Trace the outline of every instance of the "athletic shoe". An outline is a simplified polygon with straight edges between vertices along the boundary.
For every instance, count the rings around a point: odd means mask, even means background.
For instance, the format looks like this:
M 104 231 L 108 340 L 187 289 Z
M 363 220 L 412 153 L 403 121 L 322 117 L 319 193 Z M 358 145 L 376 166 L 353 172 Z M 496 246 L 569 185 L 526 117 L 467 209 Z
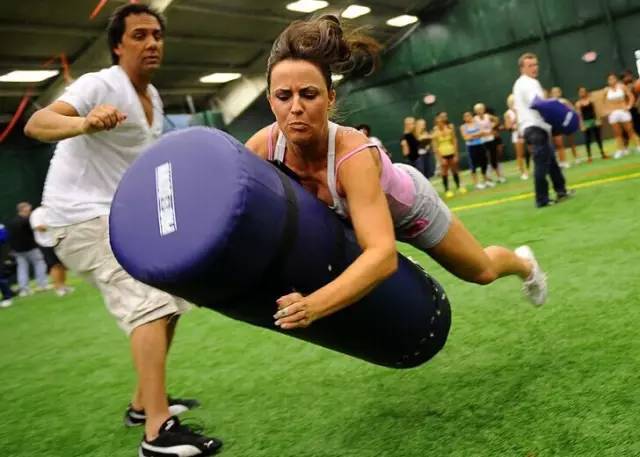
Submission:
M 139 447 L 138 453 L 139 457 L 159 457 L 163 456 L 178 457 L 211 456 L 222 446 L 222 442 L 215 438 L 205 436 L 193 430 L 186 425 L 182 425 L 177 417 L 170 417 L 160 428 L 159 435 L 154 440 L 148 441 L 144 436 Z
M 192 409 L 199 407 L 200 403 L 194 399 L 181 399 L 168 397 L 169 411 L 172 416 L 176 416 Z M 124 423 L 126 427 L 133 427 L 143 425 L 146 420 L 146 416 L 144 410 L 134 410 L 130 403 L 124 415 Z
M 487 188 L 491 188 L 495 187 L 496 184 L 492 181 L 490 180 L 488 180 L 484 183 Z
M 535 203 L 537 208 L 542 208 L 555 205 L 556 203 L 556 201 L 554 200 L 548 200 L 546 203 L 542 204 Z
M 562 168 L 566 169 L 570 168 L 570 164 L 569 163 L 565 161 L 566 162 L 559 162 L 559 166 Z
M 525 173 L 520 176 L 521 181 L 522 180 L 528 180 L 529 176 L 527 173 Z
M 532 265 L 532 270 L 528 278 L 523 283 L 522 290 L 526 297 L 536 306 L 541 306 L 546 301 L 548 289 L 547 288 L 547 279 L 545 274 L 541 269 L 530 247 L 525 245 L 519 247 L 515 250 L 515 254 L 522 259 L 528 260 Z
M 66 287 L 56 288 L 55 291 L 56 295 L 60 297 L 62 297 L 68 294 L 73 292 L 75 290 L 73 287 L 65 286 Z
M 467 191 L 466 187 L 461 187 L 458 189 L 458 193 L 461 194 L 466 194 L 467 192 Z
M 18 295 L 20 297 L 26 297 L 31 295 L 34 293 L 29 289 L 21 289 Z
M 450 198 L 454 197 L 454 192 L 450 190 L 445 193 L 446 198 Z
M 614 159 L 619 159 L 624 156 L 624 152 L 620 150 L 619 150 L 615 152 L 613 156 Z
M 476 184 L 475 188 L 479 190 L 482 190 L 486 188 L 484 187 L 486 187 L 484 183 L 479 183 L 477 184 Z
M 12 300 L 10 299 L 5 299 L 0 302 L 0 308 L 7 308 L 13 304 Z
M 501 176 L 497 178 L 498 183 L 506 183 L 507 181 L 507 179 L 503 176 Z
M 566 192 L 562 194 L 558 194 L 556 197 L 556 202 L 561 202 L 569 198 L 574 196 L 576 192 L 574 189 L 567 189 L 567 191 Z

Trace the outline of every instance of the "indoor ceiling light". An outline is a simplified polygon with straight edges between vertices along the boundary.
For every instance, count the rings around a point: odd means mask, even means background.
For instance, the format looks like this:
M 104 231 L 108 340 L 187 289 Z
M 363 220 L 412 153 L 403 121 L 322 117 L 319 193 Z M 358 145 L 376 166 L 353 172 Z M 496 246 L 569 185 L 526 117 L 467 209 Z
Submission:
M 331 79 L 333 82 L 337 82 L 343 79 L 344 76 L 340 74 L 332 74 Z
M 239 78 L 243 75 L 240 73 L 212 73 L 214 74 L 207 75 L 200 78 L 200 82 L 205 83 L 225 83 Z
M 323 8 L 327 7 L 329 3 L 327 1 L 317 0 L 299 0 L 292 3 L 287 4 L 286 7 L 289 10 L 293 11 L 306 13 L 310 13 Z
M 402 15 L 390 19 L 385 22 L 389 25 L 396 27 L 403 27 L 410 24 L 417 22 L 418 18 L 416 16 L 408 15 Z
M 59 74 L 59 70 L 17 70 L 5 74 L 0 77 L 0 82 L 40 82 L 44 80 L 48 79 Z
M 348 19 L 353 19 L 369 13 L 372 10 L 368 7 L 354 4 L 355 5 L 351 5 L 342 12 L 341 16 Z

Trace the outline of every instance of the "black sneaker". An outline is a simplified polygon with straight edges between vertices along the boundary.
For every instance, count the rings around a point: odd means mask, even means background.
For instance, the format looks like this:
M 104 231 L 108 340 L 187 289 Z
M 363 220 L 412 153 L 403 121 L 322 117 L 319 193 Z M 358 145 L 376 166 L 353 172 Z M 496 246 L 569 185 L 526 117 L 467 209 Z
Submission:
M 556 203 L 556 201 L 554 200 L 548 200 L 547 202 L 539 204 L 536 204 L 537 209 L 538 208 L 542 208 L 555 205 Z
M 177 417 L 170 417 L 160 428 L 158 437 L 149 442 L 144 436 L 139 446 L 138 457 L 179 457 L 212 456 L 222 445 L 222 441 L 211 437 L 207 437 L 194 431 L 186 425 L 182 425 Z
M 575 189 L 568 189 L 565 193 L 557 194 L 556 198 L 556 202 L 561 202 L 569 198 L 574 196 L 576 192 Z
M 186 411 L 199 407 L 200 403 L 194 399 L 184 399 L 168 397 L 169 409 L 170 415 L 176 416 Z M 146 416 L 144 410 L 135 410 L 130 403 L 124 415 L 124 423 L 126 427 L 131 427 L 140 426 L 144 424 L 146 420 Z

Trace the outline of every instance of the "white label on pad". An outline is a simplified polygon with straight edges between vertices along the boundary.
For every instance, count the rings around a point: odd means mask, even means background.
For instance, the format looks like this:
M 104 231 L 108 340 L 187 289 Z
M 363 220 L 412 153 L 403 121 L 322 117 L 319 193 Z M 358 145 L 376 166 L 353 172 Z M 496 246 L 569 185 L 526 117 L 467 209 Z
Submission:
M 172 174 L 172 169 L 170 161 L 157 166 L 155 171 L 156 179 L 156 185 L 157 205 L 159 226 L 161 237 L 170 234 L 177 230 L 177 223 L 175 213 Z

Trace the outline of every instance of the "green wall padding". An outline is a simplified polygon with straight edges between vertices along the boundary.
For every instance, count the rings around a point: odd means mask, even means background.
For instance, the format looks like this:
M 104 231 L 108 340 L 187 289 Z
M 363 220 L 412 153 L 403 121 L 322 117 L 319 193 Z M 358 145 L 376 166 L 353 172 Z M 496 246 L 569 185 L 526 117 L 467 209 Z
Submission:
M 568 98 L 575 99 L 578 86 L 584 85 L 593 90 L 605 86 L 607 73 L 635 67 L 633 51 L 640 48 L 640 0 L 459 0 L 435 21 L 425 22 L 400 44 L 384 56 L 381 70 L 366 79 L 344 81 L 338 88 L 339 122 L 351 125 L 367 123 L 392 152 L 396 159 L 400 160 L 399 140 L 401 136 L 403 117 L 410 115 L 426 118 L 431 127 L 435 113 L 445 110 L 456 125 L 460 125 L 462 113 L 481 100 L 501 115 L 506 109 L 506 98 L 518 76 L 517 59 L 524 52 L 530 51 L 539 55 L 541 66 L 540 80 L 545 87 L 560 86 Z M 245 141 L 253 132 L 274 121 L 265 99 L 261 96 L 243 115 L 227 128 L 240 139 Z M 599 53 L 598 61 L 590 64 L 582 63 L 581 56 L 592 49 Z M 421 102 L 425 93 L 434 93 L 438 98 L 436 105 L 428 106 Z M 513 157 L 508 136 L 504 134 L 507 157 Z M 616 59 L 617 48 L 621 58 Z

